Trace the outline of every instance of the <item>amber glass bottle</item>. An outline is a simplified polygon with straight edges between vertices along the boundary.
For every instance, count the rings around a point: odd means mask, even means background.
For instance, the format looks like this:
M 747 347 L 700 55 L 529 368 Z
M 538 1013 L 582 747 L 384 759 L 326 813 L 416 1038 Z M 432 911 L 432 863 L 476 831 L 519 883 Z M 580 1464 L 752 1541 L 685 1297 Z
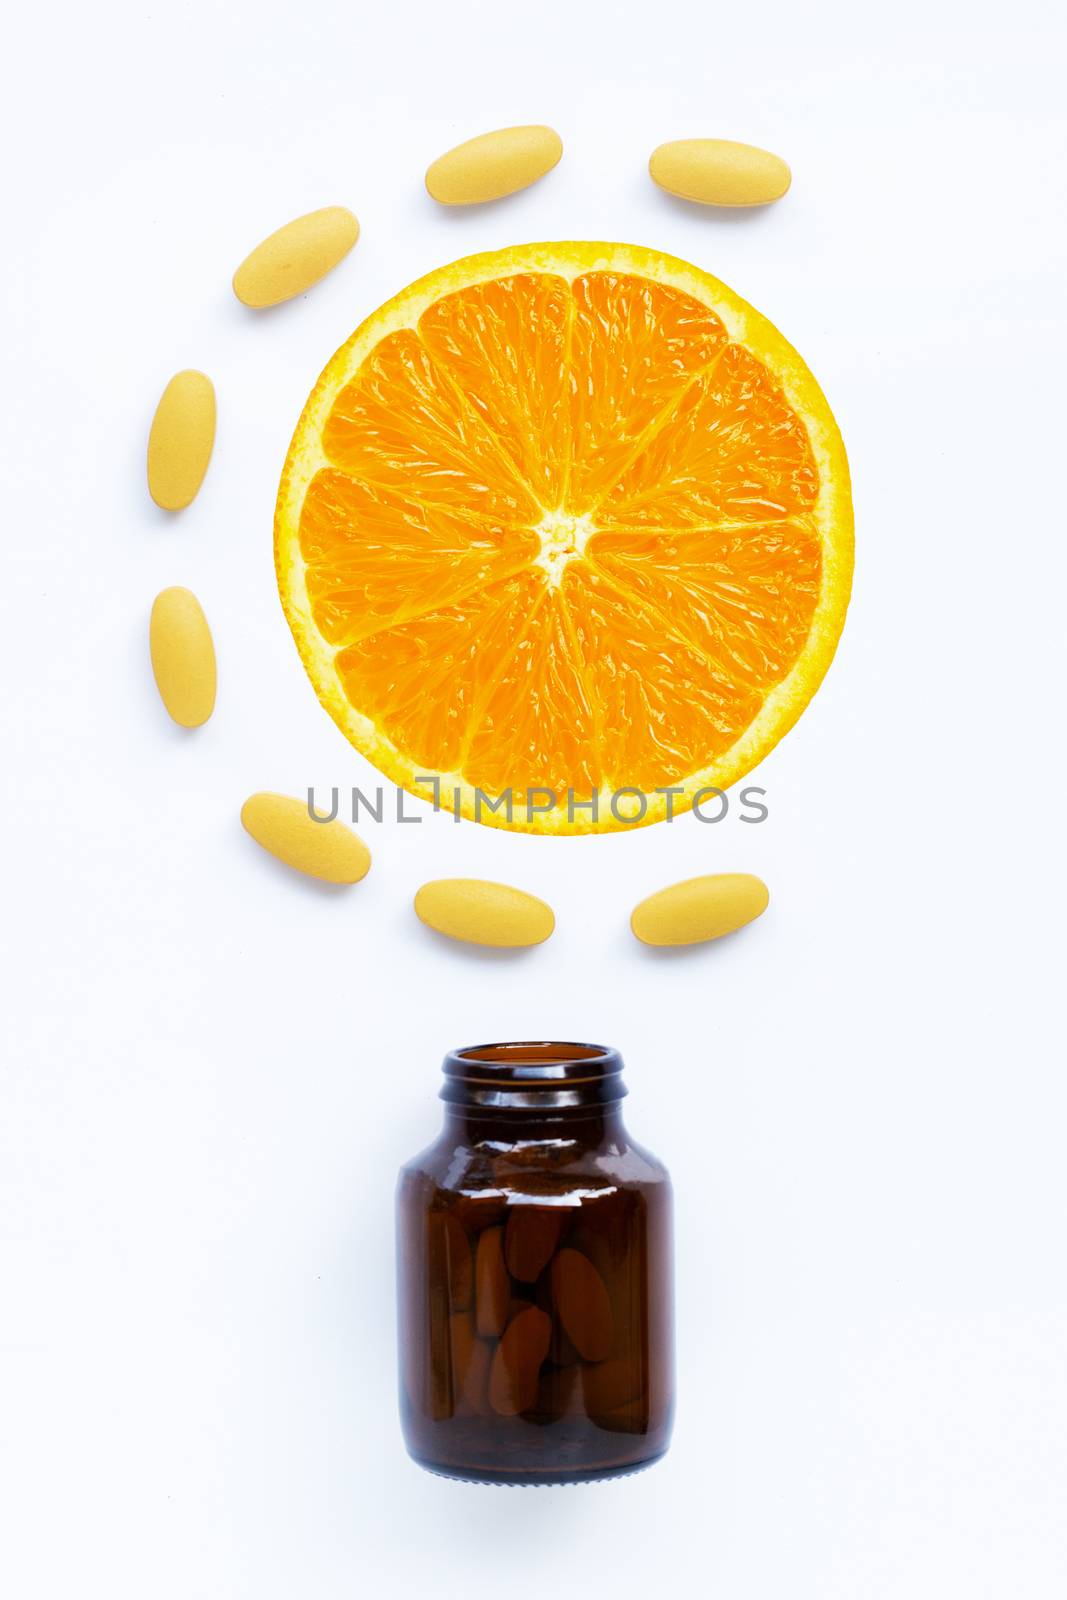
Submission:
M 401 1413 L 407 1449 L 418 1463 L 437 1474 L 489 1483 L 548 1484 L 607 1478 L 648 1467 L 668 1448 L 673 1408 L 671 1189 L 665 1167 L 630 1139 L 621 1119 L 622 1061 L 617 1051 L 585 1044 L 525 1042 L 462 1048 L 444 1059 L 445 1126 L 438 1140 L 401 1170 L 397 1196 Z

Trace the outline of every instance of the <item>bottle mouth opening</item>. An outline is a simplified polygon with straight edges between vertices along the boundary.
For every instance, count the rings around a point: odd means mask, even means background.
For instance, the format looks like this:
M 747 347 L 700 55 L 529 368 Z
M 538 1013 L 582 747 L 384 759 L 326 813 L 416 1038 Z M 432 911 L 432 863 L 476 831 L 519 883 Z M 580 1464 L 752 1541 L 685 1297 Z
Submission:
M 493 1105 L 518 1109 L 604 1103 L 622 1098 L 626 1092 L 620 1077 L 624 1064 L 617 1049 L 583 1042 L 523 1040 L 491 1043 L 454 1050 L 445 1057 L 443 1068 L 446 1081 L 441 1091 L 441 1098 L 457 1103 Z

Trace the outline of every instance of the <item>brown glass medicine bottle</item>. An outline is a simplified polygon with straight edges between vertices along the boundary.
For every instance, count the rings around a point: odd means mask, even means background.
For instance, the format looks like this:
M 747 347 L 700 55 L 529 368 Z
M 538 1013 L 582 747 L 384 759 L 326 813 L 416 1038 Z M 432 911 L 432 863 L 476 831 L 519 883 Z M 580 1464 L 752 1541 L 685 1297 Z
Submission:
M 408 1451 L 421 1466 L 445 1476 L 491 1483 L 550 1484 L 607 1478 L 647 1467 L 668 1449 L 673 1409 L 673 1349 L 671 1191 L 666 1169 L 630 1138 L 622 1122 L 622 1061 L 616 1050 L 583 1044 L 522 1041 L 453 1051 L 444 1061 L 445 1124 L 439 1139 L 402 1169 L 397 1194 L 401 1414 Z

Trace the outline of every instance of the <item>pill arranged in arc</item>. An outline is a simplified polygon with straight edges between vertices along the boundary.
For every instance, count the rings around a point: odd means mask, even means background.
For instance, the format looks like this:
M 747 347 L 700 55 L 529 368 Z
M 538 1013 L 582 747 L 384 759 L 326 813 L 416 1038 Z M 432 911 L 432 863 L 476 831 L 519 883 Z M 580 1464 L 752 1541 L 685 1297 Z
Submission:
M 271 234 L 253 249 L 237 269 L 232 280 L 233 291 L 240 302 L 253 309 L 266 309 L 304 293 L 336 267 L 358 240 L 360 230 L 357 218 L 345 207 L 331 206 L 316 210 L 291 221 Z
M 541 125 L 525 125 L 496 130 L 474 137 L 447 152 L 432 163 L 425 174 L 426 189 L 434 200 L 449 206 L 476 204 L 501 198 L 527 187 L 547 174 L 561 159 L 563 148 L 559 135 L 551 128 Z
M 493 1355 L 489 1378 L 489 1400 L 494 1411 L 503 1416 L 514 1416 L 533 1407 L 537 1400 L 540 1368 L 548 1350 L 551 1328 L 550 1318 L 537 1307 L 530 1305 L 518 1313 L 508 1324 Z
M 790 187 L 792 173 L 785 161 L 772 153 L 755 146 L 728 140 L 698 138 L 673 141 L 659 146 L 649 159 L 649 173 L 658 186 L 679 197 L 702 204 L 726 207 L 748 207 L 768 204 L 782 197 Z
M 153 602 L 149 630 L 152 667 L 159 694 L 168 713 L 175 722 L 186 728 L 200 727 L 211 715 L 215 705 L 217 678 L 215 651 L 209 625 L 199 601 L 188 588 L 173 586 L 162 591 Z
M 364 842 L 345 824 L 336 819 L 325 822 L 315 820 L 310 814 L 306 802 L 297 798 L 270 792 L 260 792 L 249 797 L 241 809 L 241 821 L 246 830 L 259 845 L 287 865 L 308 876 L 339 885 L 355 884 L 365 876 L 371 866 L 371 854 Z
M 421 921 L 434 930 L 458 941 L 501 948 L 517 948 L 533 946 L 543 942 L 552 934 L 555 924 L 554 914 L 548 905 L 536 897 L 509 885 L 474 879 L 441 879 L 424 884 L 415 895 L 414 908 Z
M 506 1324 L 511 1293 L 511 1287 L 504 1259 L 503 1242 L 504 1228 L 498 1226 L 488 1228 L 479 1236 L 475 1266 L 475 1304 L 477 1333 L 484 1337 L 497 1337 L 503 1332 Z
M 610 1353 L 613 1335 L 613 1318 L 609 1294 L 601 1275 L 584 1254 L 571 1248 L 564 1248 L 554 1258 L 551 1269 L 551 1281 L 553 1301 L 564 1330 L 582 1358 L 588 1361 L 603 1361 Z
M 216 431 L 216 396 L 211 379 L 196 369 L 188 369 L 175 374 L 164 389 L 156 408 L 150 430 L 147 452 L 147 483 L 152 500 L 162 509 L 173 512 L 186 508 L 198 493 L 210 463 Z
M 761 915 L 769 904 L 769 891 L 761 879 L 751 874 L 727 873 L 692 878 L 662 889 L 639 903 L 631 915 L 631 930 L 642 943 L 655 946 L 682 946 L 714 940 L 741 928 Z
M 529 1205 L 516 1205 L 509 1209 L 505 1238 L 505 1257 L 508 1270 L 513 1278 L 531 1283 L 537 1279 L 552 1256 L 563 1230 L 564 1216 L 561 1208 L 540 1207 Z

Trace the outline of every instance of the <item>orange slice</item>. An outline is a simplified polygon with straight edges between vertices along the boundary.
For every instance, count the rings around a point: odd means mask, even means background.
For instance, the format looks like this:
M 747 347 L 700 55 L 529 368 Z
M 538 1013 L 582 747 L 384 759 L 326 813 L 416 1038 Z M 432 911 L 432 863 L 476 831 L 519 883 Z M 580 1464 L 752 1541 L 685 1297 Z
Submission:
M 846 455 L 826 400 L 798 355 L 768 322 L 720 282 L 691 265 L 648 249 L 609 243 L 527 245 L 469 258 L 430 274 L 375 311 L 329 363 L 309 399 L 288 452 L 276 508 L 276 562 L 282 603 L 316 694 L 351 742 L 391 779 L 411 791 L 490 824 L 563 834 L 649 823 L 687 808 L 702 789 L 727 787 L 749 772 L 795 722 L 826 672 L 843 625 L 852 572 L 852 512 Z

